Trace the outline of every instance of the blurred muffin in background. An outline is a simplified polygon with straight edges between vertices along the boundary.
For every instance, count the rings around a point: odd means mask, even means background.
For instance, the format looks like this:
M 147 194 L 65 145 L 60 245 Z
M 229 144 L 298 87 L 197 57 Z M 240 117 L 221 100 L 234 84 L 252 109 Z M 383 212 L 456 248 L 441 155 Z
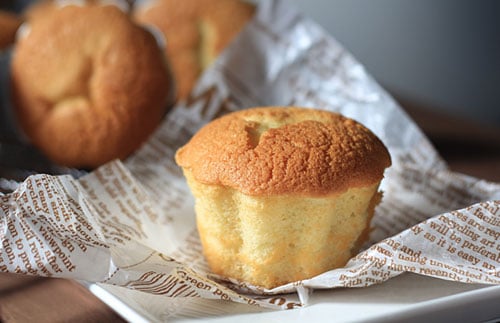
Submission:
M 238 0 L 154 0 L 136 4 L 133 13 L 134 19 L 142 24 L 155 26 L 163 33 L 166 39 L 166 55 L 171 66 L 176 85 L 178 100 L 186 99 L 201 73 L 207 68 L 242 29 L 253 16 L 255 8 L 252 4 Z
M 162 50 L 153 35 L 132 21 L 129 16 L 115 6 L 103 5 L 79 6 L 68 5 L 52 8 L 45 14 L 29 20 L 27 31 L 17 40 L 11 63 L 11 83 L 14 111 L 21 128 L 34 145 L 50 159 L 60 165 L 81 168 L 93 168 L 117 158 L 123 159 L 137 149 L 154 131 L 167 111 L 171 97 L 171 80 Z

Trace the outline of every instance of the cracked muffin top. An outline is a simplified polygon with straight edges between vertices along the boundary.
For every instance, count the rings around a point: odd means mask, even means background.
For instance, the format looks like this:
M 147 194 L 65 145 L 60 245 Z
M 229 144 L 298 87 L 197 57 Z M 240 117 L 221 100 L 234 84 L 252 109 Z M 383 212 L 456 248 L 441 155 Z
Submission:
M 176 152 L 176 162 L 196 180 L 206 184 L 221 185 L 235 189 L 249 195 L 260 196 L 285 194 L 290 195 L 323 196 L 343 192 L 350 188 L 371 185 L 381 180 L 385 169 L 391 165 L 390 155 L 382 142 L 368 129 L 356 121 L 335 113 L 313 109 L 293 107 L 261 107 L 234 112 L 213 121 L 200 129 L 187 144 Z

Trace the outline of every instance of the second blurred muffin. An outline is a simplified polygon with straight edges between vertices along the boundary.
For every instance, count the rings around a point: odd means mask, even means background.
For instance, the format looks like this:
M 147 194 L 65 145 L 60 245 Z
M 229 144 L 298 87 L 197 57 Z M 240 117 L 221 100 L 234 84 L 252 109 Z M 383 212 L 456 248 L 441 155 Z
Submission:
M 178 99 L 185 99 L 188 95 L 201 73 L 206 69 L 241 30 L 252 17 L 255 9 L 253 5 L 239 0 L 156 0 L 137 5 L 132 16 L 139 22 L 155 26 L 165 35 L 167 43 L 166 54 L 170 62 L 176 83 Z

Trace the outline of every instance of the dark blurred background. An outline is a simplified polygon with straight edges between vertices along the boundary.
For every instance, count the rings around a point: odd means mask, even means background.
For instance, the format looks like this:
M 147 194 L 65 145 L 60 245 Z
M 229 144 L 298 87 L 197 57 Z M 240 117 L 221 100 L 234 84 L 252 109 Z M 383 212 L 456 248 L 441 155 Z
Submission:
M 374 0 L 290 0 L 325 28 L 361 61 L 372 75 L 387 89 L 398 98 L 460 117 L 476 119 L 482 122 L 500 126 L 500 1 L 488 0 L 477 1 L 463 0 Z

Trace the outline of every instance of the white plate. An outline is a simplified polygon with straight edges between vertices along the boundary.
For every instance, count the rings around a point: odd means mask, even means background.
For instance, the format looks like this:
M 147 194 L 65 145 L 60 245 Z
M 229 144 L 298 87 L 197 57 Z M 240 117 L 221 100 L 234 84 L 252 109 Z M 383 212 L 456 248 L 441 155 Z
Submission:
M 500 286 L 478 285 L 451 282 L 412 274 L 404 274 L 381 284 L 365 288 L 349 289 L 318 290 L 313 293 L 308 306 L 299 309 L 278 311 L 274 311 L 228 302 L 195 298 L 172 299 L 138 292 L 115 286 L 93 284 L 89 286 L 90 291 L 127 320 L 131 322 L 198 322 L 202 321 L 250 323 L 265 322 L 397 322 L 488 322 L 500 317 Z

